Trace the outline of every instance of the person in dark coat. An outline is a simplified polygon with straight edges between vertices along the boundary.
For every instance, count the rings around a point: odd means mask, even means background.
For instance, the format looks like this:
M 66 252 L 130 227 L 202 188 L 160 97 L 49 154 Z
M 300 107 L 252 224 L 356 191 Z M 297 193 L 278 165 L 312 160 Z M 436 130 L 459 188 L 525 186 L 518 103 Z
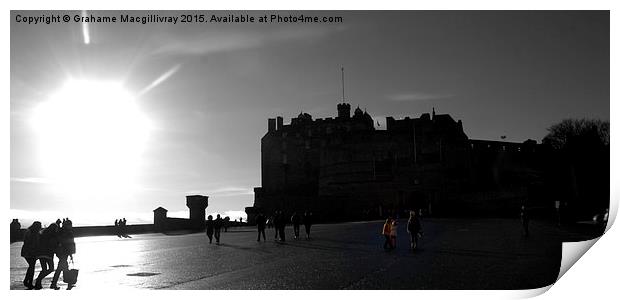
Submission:
M 21 256 L 28 262 L 28 267 L 23 283 L 26 288 L 30 289 L 34 288 L 33 282 L 34 278 L 35 268 L 37 257 L 39 253 L 40 241 L 40 231 L 42 227 L 41 223 L 39 221 L 35 221 L 26 231 L 24 235 L 24 239 L 23 244 L 21 250 Z
M 310 239 L 310 230 L 313 223 L 313 220 L 312 213 L 307 211 L 304 214 L 303 222 L 305 227 L 306 234 L 306 238 L 309 239 Z
M 278 226 L 279 225 L 277 229 L 279 237 L 281 242 L 285 242 L 285 229 L 287 220 L 286 217 L 282 211 L 280 211 L 279 218 Z
M 417 247 L 418 242 L 418 238 L 421 234 L 421 225 L 419 217 L 416 214 L 414 210 L 410 211 L 410 217 L 408 221 L 407 228 L 407 230 L 410 236 L 411 248 L 411 250 L 415 250 Z
M 211 245 L 213 237 L 214 233 L 214 221 L 212 215 L 209 215 L 207 220 L 206 223 L 206 235 L 207 235 L 209 239 L 209 242 Z
M 223 218 L 223 224 L 224 232 L 227 232 L 228 228 L 230 225 L 230 217 L 226 216 L 228 217 Z
M 301 216 L 295 212 L 294 213 L 291 218 L 291 223 L 293 224 L 294 234 L 294 239 L 298 239 L 299 238 L 299 234 L 301 221 Z
M 521 209 L 520 216 L 522 224 L 523 231 L 523 235 L 526 237 L 530 236 L 529 235 L 529 217 L 528 212 L 524 204 L 523 206 L 522 204 Z
M 124 238 L 128 238 L 131 236 L 128 236 L 127 231 L 127 222 L 125 218 L 123 218 L 120 223 L 121 227 L 121 236 Z
M 272 218 L 273 220 L 273 225 L 275 233 L 275 238 L 274 238 L 277 242 L 278 238 L 279 231 L 280 217 L 280 211 L 278 211 L 276 210 Z
M 218 213 L 214 222 L 214 235 L 216 240 L 216 244 L 220 245 L 220 241 L 221 229 L 223 226 L 223 220 L 220 216 Z
M 58 245 L 55 252 L 59 260 L 57 267 L 52 280 L 50 288 L 56 290 L 60 288 L 57 285 L 58 280 L 61 272 L 63 273 L 63 277 L 66 276 L 65 273 L 68 269 L 68 263 L 67 259 L 70 257 L 73 262 L 73 256 L 76 252 L 76 249 L 72 225 L 72 221 L 70 221 L 67 217 L 62 224 L 62 228 L 58 231 Z M 73 288 L 73 284 L 69 284 L 67 288 L 69 290 Z
M 20 229 L 21 229 L 21 225 L 18 220 L 19 219 L 13 219 L 11 223 L 10 224 L 10 242 L 12 243 L 18 241 L 19 237 Z
M 42 231 L 40 238 L 40 244 L 38 256 L 37 256 L 41 265 L 42 270 L 40 272 L 35 282 L 34 289 L 42 289 L 42 281 L 47 275 L 51 274 L 54 270 L 54 261 L 53 257 L 58 245 L 58 228 L 56 223 L 51 223 L 47 228 Z
M 258 214 L 257 218 L 256 216 L 256 221 L 258 234 L 257 241 L 260 242 L 261 235 L 262 233 L 263 241 L 266 241 L 265 231 L 266 223 L 266 217 L 262 214 Z
M 121 237 L 120 228 L 120 224 L 119 219 L 115 219 L 114 228 L 115 232 L 118 237 Z

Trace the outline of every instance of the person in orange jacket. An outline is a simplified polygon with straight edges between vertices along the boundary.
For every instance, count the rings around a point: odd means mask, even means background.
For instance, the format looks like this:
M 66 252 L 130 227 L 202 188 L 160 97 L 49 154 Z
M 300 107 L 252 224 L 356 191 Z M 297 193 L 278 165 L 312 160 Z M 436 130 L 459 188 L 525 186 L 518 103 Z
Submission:
M 393 248 L 391 241 L 391 236 L 392 218 L 388 217 L 384 223 L 382 233 L 385 238 L 385 242 L 384 243 L 383 248 L 387 250 L 388 248 L 391 249 Z

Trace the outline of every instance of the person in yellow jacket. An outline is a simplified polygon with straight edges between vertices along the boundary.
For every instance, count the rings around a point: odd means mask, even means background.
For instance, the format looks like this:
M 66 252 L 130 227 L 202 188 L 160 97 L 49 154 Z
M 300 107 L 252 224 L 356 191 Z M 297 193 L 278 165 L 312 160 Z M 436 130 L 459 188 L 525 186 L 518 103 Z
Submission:
M 385 222 L 383 226 L 382 234 L 383 234 L 385 238 L 385 242 L 384 243 L 383 248 L 387 250 L 388 248 L 391 249 L 393 248 L 391 241 L 391 236 L 392 218 L 388 217 Z

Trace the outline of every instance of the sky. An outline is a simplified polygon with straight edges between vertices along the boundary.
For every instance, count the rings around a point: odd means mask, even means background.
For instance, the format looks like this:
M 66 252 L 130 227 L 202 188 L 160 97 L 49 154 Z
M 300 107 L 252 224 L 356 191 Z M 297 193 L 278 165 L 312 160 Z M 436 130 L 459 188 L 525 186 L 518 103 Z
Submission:
M 384 127 L 386 116 L 416 117 L 433 109 L 461 121 L 469 138 L 521 142 L 527 139 L 542 140 L 549 126 L 566 118 L 610 118 L 609 13 L 592 11 L 543 12 L 511 11 L 342 12 L 303 12 L 315 16 L 342 16 L 342 23 L 165 24 L 77 23 L 27 24 L 15 21 L 20 17 L 58 14 L 83 15 L 80 11 L 62 12 L 12 11 L 10 29 L 10 214 L 27 226 L 34 219 L 49 223 L 57 218 L 70 217 L 78 225 L 111 224 L 116 218 L 125 217 L 129 223 L 152 223 L 152 210 L 162 205 L 172 216 L 189 217 L 184 197 L 195 193 L 210 196 L 207 213 L 246 218 L 242 210 L 253 203 L 253 188 L 260 186 L 260 140 L 267 130 L 267 119 L 283 115 L 286 124 L 303 110 L 316 118 L 336 116 L 336 104 L 342 101 L 341 66 L 345 69 L 345 100 L 365 110 Z M 184 12 L 88 12 L 89 16 L 151 15 L 176 16 Z M 207 15 L 227 16 L 226 12 L 200 12 Z M 256 17 L 274 12 L 252 12 Z

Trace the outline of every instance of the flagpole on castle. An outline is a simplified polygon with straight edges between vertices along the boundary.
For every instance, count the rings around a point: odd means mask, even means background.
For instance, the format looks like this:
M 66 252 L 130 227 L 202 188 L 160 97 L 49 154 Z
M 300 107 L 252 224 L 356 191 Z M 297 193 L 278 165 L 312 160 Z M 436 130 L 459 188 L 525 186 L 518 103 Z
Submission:
M 342 87 L 342 103 L 345 103 L 345 95 L 344 78 L 344 69 L 345 68 L 341 67 L 341 73 L 342 79 L 341 77 Z

